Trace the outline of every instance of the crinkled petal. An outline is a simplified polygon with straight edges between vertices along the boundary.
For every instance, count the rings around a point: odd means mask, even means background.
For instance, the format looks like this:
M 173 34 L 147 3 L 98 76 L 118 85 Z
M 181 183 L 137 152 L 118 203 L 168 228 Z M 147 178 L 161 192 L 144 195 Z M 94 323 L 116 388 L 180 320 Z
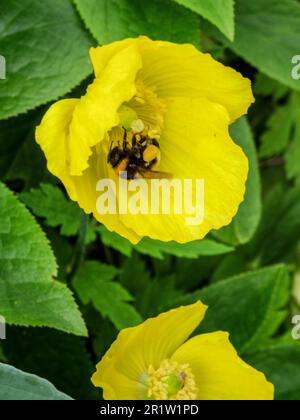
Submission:
M 89 87 L 86 95 L 79 100 L 68 100 L 59 102 L 50 108 L 37 131 L 37 140 L 46 154 L 49 170 L 61 179 L 73 199 L 88 213 L 92 212 L 98 220 L 106 225 L 109 230 L 115 231 L 135 243 L 143 236 L 148 236 L 166 241 L 175 240 L 182 243 L 201 238 L 213 228 L 218 228 L 230 223 L 243 196 L 243 186 L 247 164 L 240 150 L 229 139 L 227 131 L 224 136 L 223 146 L 218 138 L 208 142 L 207 150 L 201 149 L 209 159 L 214 149 L 218 151 L 215 165 L 210 161 L 206 164 L 200 160 L 201 165 L 222 177 L 224 181 L 219 184 L 227 188 L 229 179 L 230 186 L 226 198 L 224 191 L 219 202 L 213 203 L 212 196 L 217 197 L 219 190 L 212 182 L 206 182 L 205 198 L 209 200 L 205 210 L 205 219 L 200 228 L 197 226 L 187 227 L 185 223 L 186 215 L 144 217 L 127 215 L 120 217 L 116 214 L 102 215 L 97 213 L 96 208 L 97 195 L 95 191 L 101 170 L 98 170 L 99 161 L 107 173 L 106 157 L 93 156 L 97 152 L 95 146 L 101 143 L 108 131 L 119 123 L 118 110 L 121 104 L 131 99 L 136 91 L 136 80 L 142 81 L 149 89 L 153 88 L 157 95 L 170 104 L 166 117 L 162 151 L 163 157 L 160 169 L 167 168 L 174 176 L 179 177 L 185 163 L 191 161 L 189 174 L 191 178 L 195 172 L 196 165 L 192 155 L 199 153 L 193 149 L 196 139 L 200 138 L 200 143 L 204 145 L 204 137 L 211 137 L 205 128 L 206 122 L 211 127 L 208 117 L 202 108 L 203 121 L 199 121 L 193 107 L 207 106 L 210 112 L 219 109 L 215 114 L 222 114 L 221 109 L 225 108 L 229 113 L 223 112 L 223 121 L 229 115 L 225 125 L 244 112 L 250 102 L 251 91 L 249 83 L 237 73 L 219 64 L 206 55 L 201 54 L 194 47 L 151 40 L 145 37 L 134 39 L 128 39 L 94 49 L 90 52 L 97 78 Z M 168 133 L 175 134 L 168 148 L 166 144 L 170 137 Z M 227 176 L 223 176 L 228 165 Z M 237 190 L 233 192 L 237 179 Z M 245 100 L 244 105 L 239 99 Z M 231 207 L 229 202 L 233 198 Z
M 218 229 L 229 224 L 236 213 L 244 197 L 246 180 L 248 173 L 248 160 L 241 148 L 234 143 L 230 137 L 228 131 L 229 117 L 225 108 L 206 99 L 184 98 L 174 98 L 169 100 L 160 144 L 161 148 L 161 161 L 156 169 L 165 172 L 172 174 L 174 178 L 179 180 L 192 179 L 195 187 L 197 179 L 204 181 L 204 220 L 195 225 L 187 224 L 188 219 L 193 215 L 186 213 L 183 200 L 182 214 L 128 214 L 120 215 L 120 219 L 125 226 L 129 227 L 142 237 L 147 236 L 165 241 L 173 240 L 182 243 L 203 238 L 211 229 Z M 197 202 L 194 188 L 193 193 L 193 203 Z M 174 192 L 171 191 L 171 205 L 174 200 Z M 199 203 L 203 199 L 199 194 L 200 198 Z
M 142 391 L 142 386 L 141 382 L 144 374 L 148 372 L 148 368 L 151 366 L 157 369 L 163 360 L 171 357 L 176 350 L 192 333 L 202 320 L 205 314 L 206 308 L 201 302 L 171 310 L 156 317 L 147 320 L 139 326 L 123 330 L 118 337 L 109 350 L 97 366 L 97 371 L 93 377 L 93 383 L 97 386 L 103 387 L 108 396 L 117 396 L 124 395 L 120 389 L 118 381 L 119 375 L 128 379 L 127 386 L 130 387 L 134 383 L 138 383 L 138 394 Z M 114 375 L 117 370 L 118 375 Z M 122 385 L 127 385 L 123 381 Z
M 234 348 L 230 343 L 228 334 L 223 332 L 217 332 L 197 336 L 189 340 L 178 349 L 171 359 L 183 364 L 188 362 L 196 379 L 198 390 L 198 394 L 197 399 L 202 400 L 274 400 L 274 387 L 271 383 L 267 381 L 264 375 L 241 360 Z
M 229 67 L 227 67 L 213 59 L 209 54 L 202 53 L 193 46 L 189 44 L 177 44 L 158 41 L 154 42 L 144 37 L 139 39 L 141 52 L 143 59 L 143 67 L 141 76 L 147 85 L 155 87 L 158 96 L 163 97 L 176 97 L 180 96 L 201 97 L 206 98 L 213 102 L 223 105 L 228 111 L 230 118 L 230 122 L 232 122 L 241 116 L 247 113 L 249 106 L 255 101 L 252 93 L 250 80 L 243 77 L 240 73 Z
M 92 155 L 89 160 L 89 166 L 80 177 L 71 177 L 74 182 L 74 192 L 73 197 L 68 189 L 68 191 L 72 199 L 78 202 L 79 206 L 88 214 L 92 213 L 96 220 L 106 226 L 108 230 L 117 232 L 117 233 L 126 238 L 134 244 L 138 243 L 142 238 L 134 232 L 130 227 L 126 227 L 122 222 L 117 213 L 106 214 L 102 214 L 97 211 L 97 202 L 100 193 L 97 190 L 97 185 L 100 180 L 107 179 L 111 179 L 115 176 L 113 170 L 107 166 L 107 154 L 104 154 L 102 148 L 95 148 Z
M 154 41 L 144 36 L 137 38 L 118 41 L 103 47 L 99 47 L 91 50 L 91 56 L 96 74 L 100 73 L 109 59 L 119 51 L 131 45 L 135 45 L 139 49 L 143 62 L 143 67 L 140 73 L 141 78 L 147 86 L 154 88 L 158 96 L 165 97 L 180 96 L 203 97 L 222 105 L 227 109 L 231 123 L 242 115 L 246 114 L 249 107 L 254 101 L 250 80 L 244 77 L 237 71 L 218 62 L 209 54 L 204 54 L 190 44 L 178 44 L 161 41 Z
M 95 47 L 90 48 L 90 57 L 93 65 L 95 76 L 99 77 L 111 59 L 117 54 L 121 51 L 133 45 L 137 46 L 138 44 L 136 39 L 129 38 L 123 40 L 114 42 L 106 45 Z
M 133 380 L 116 370 L 115 365 L 116 361 L 120 356 L 126 346 L 136 333 L 136 328 L 129 328 L 121 331 L 118 336 L 117 340 L 112 344 L 110 348 L 99 363 L 98 363 L 96 371 L 92 377 L 92 382 L 95 387 L 103 388 L 103 395 L 105 400 L 118 400 L 116 399 L 125 400 L 135 400 L 140 399 L 139 391 L 141 390 L 141 385 L 137 380 Z
M 78 103 L 79 99 L 66 99 L 57 102 L 51 106 L 43 118 L 41 124 L 36 129 L 36 140 L 45 154 L 47 161 L 47 166 L 50 172 L 57 177 L 63 182 L 71 196 L 75 195 L 74 185 L 71 179 L 68 168 L 69 154 L 68 138 L 70 125 L 73 115 L 74 110 Z
M 117 214 L 100 215 L 96 209 L 98 194 L 96 190 L 97 182 L 101 179 L 109 177 L 106 158 L 100 150 L 93 150 L 93 153 L 89 160 L 89 167 L 83 172 L 82 176 L 70 176 L 68 165 L 69 157 L 68 136 L 70 123 L 72 119 L 74 110 L 78 103 L 78 99 L 67 99 L 58 102 L 51 106 L 36 130 L 36 141 L 41 147 L 46 157 L 49 171 L 60 179 L 64 185 L 71 199 L 78 202 L 79 206 L 88 214 L 92 213 L 98 221 L 104 224 L 108 229 L 116 231 L 121 235 L 127 238 L 133 243 L 137 243 L 141 238 L 130 229 L 125 227 L 120 220 Z
M 141 68 L 142 64 L 140 55 L 136 47 L 133 45 L 124 49 L 112 57 L 103 70 L 90 86 L 88 87 L 87 92 L 79 101 L 75 108 L 70 126 L 69 142 L 70 174 L 79 176 L 88 166 L 88 160 L 92 152 L 91 148 L 102 141 L 108 131 L 115 126 L 118 125 L 120 120 L 118 110 L 123 103 L 130 100 L 134 95 L 136 91 L 136 87 L 135 83 L 137 72 Z
M 92 379 L 94 386 L 98 387 L 103 389 L 103 398 L 106 400 L 137 400 L 144 399 L 144 395 L 146 395 L 145 388 L 142 384 L 137 381 L 133 381 L 125 375 L 121 374 L 112 365 L 109 370 L 109 376 L 105 376 L 105 378 L 101 380 L 97 379 L 97 372 Z

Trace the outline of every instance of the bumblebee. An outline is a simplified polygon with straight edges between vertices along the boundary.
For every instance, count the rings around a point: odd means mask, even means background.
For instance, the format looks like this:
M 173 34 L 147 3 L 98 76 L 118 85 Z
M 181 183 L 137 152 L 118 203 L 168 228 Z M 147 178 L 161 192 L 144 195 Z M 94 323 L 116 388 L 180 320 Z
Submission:
M 153 166 L 159 162 L 160 158 L 160 147 L 158 141 L 155 139 L 142 134 L 133 134 L 131 143 L 128 142 L 126 129 L 124 129 L 124 136 L 122 146 L 118 145 L 114 147 L 112 143 L 108 156 L 107 161 L 114 169 L 118 177 L 123 172 L 127 172 L 127 180 L 140 179 L 138 178 L 153 179 L 171 178 L 170 174 L 152 170 Z

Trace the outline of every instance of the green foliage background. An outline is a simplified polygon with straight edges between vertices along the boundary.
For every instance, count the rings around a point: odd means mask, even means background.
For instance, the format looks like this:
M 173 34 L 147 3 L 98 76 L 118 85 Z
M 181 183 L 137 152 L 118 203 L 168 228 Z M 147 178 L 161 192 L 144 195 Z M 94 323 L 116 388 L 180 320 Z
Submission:
M 227 330 L 242 357 L 263 372 L 276 385 L 276 399 L 300 399 L 300 342 L 291 338 L 293 315 L 300 314 L 300 80 L 292 78 L 292 57 L 300 54 L 300 2 L 295 0 L 23 0 L 0 0 L 0 54 L 7 59 L 7 79 L 0 81 L 0 312 L 8 322 L 7 339 L 0 342 L 0 399 L 97 399 L 101 395 L 91 386 L 90 377 L 96 364 L 122 328 L 134 325 L 164 310 L 201 299 L 209 306 L 208 314 L 199 331 Z M 34 141 L 34 129 L 51 102 L 62 97 L 80 96 L 93 76 L 88 56 L 88 47 L 142 34 L 158 39 L 191 43 L 252 79 L 256 100 L 248 115 L 232 125 L 231 134 L 235 141 L 242 146 L 250 161 L 250 171 L 246 198 L 231 226 L 212 234 L 204 240 L 184 245 L 146 240 L 135 246 L 83 215 L 77 205 L 69 200 L 59 182 L 50 175 L 41 151 Z

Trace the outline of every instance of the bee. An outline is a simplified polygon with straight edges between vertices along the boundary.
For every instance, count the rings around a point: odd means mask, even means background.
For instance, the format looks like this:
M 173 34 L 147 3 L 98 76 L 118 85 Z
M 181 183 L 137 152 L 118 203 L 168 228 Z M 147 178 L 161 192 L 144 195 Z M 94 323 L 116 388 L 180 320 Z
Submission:
M 170 174 L 163 172 L 152 170 L 153 166 L 160 161 L 160 147 L 158 141 L 145 135 L 134 133 L 130 144 L 127 139 L 127 132 L 124 128 L 124 136 L 122 146 L 118 145 L 114 147 L 112 142 L 108 156 L 107 161 L 113 168 L 119 177 L 124 172 L 128 173 L 126 179 L 130 180 L 142 178 L 149 179 L 156 179 L 171 178 Z

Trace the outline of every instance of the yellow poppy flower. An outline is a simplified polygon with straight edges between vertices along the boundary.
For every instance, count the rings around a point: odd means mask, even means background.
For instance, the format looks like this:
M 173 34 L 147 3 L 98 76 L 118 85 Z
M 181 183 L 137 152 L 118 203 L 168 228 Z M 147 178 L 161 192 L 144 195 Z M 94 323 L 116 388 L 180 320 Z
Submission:
M 103 388 L 104 394 L 104 399 L 119 400 L 137 400 L 142 399 L 165 400 L 274 400 L 274 386 L 267 381 L 264 375 L 242 361 L 231 344 L 227 333 L 219 332 L 199 335 L 187 340 L 204 317 L 207 307 L 200 302 L 197 303 L 171 310 L 132 328 L 124 329 L 97 366 L 97 370 L 92 379 L 94 386 Z
M 248 161 L 242 150 L 232 140 L 228 132 L 229 125 L 240 116 L 246 113 L 253 100 L 250 81 L 242 77 L 238 72 L 215 61 L 210 55 L 201 53 L 191 45 L 180 45 L 167 42 L 153 41 L 146 37 L 128 39 L 89 50 L 96 77 L 81 99 L 67 99 L 59 101 L 50 107 L 36 131 L 36 139 L 46 156 L 49 170 L 63 182 L 71 199 L 77 202 L 86 213 L 90 213 L 110 230 L 114 231 L 136 243 L 145 236 L 164 241 L 174 240 L 181 243 L 203 238 L 211 229 L 218 229 L 230 223 L 243 199 L 248 171 Z M 103 214 L 96 209 L 99 196 L 96 187 L 99 180 L 104 179 L 118 180 L 120 167 L 126 168 L 126 161 L 113 163 L 110 152 L 125 139 L 132 149 L 132 142 L 141 134 L 142 139 L 151 140 L 150 148 L 143 152 L 143 165 L 153 171 L 181 180 L 204 180 L 205 194 L 203 206 L 204 217 L 199 224 L 186 224 L 187 210 L 162 215 L 161 204 L 157 213 L 135 214 L 119 211 L 118 190 L 114 191 L 117 209 L 116 213 Z M 175 192 L 171 190 L 171 201 L 176 201 Z M 192 196 L 196 192 L 193 185 Z M 128 192 L 129 198 L 134 194 Z

